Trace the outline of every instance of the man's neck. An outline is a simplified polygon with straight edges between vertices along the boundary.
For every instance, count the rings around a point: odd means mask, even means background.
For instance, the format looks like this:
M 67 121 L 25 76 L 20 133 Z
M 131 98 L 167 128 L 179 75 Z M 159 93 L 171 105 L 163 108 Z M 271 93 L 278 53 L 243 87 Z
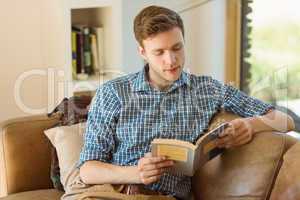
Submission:
M 171 87 L 172 83 L 167 85 L 165 84 L 161 84 L 156 82 L 156 83 L 152 81 L 151 82 L 151 78 L 149 81 L 150 85 L 156 89 L 160 90 L 161 91 L 165 91 L 169 89 Z

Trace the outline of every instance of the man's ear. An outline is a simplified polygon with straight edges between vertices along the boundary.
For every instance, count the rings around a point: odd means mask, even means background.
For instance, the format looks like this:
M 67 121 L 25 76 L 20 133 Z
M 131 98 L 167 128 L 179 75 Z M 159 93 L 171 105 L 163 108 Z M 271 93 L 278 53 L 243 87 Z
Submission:
M 145 53 L 145 49 L 143 47 L 139 46 L 138 47 L 138 51 L 140 55 L 143 59 L 147 61 L 147 58 Z

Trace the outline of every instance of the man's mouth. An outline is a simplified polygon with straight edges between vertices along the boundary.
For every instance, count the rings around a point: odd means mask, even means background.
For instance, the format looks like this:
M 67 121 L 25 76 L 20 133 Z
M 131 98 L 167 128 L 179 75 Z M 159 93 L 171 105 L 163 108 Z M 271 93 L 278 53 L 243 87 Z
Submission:
M 175 73 L 179 68 L 180 67 L 175 67 L 175 68 L 164 70 L 168 72 Z

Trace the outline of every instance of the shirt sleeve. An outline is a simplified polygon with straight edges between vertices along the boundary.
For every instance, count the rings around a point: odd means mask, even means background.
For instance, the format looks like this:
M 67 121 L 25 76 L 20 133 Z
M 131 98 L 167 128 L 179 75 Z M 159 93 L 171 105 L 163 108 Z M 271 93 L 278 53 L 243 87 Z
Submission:
M 89 160 L 96 160 L 104 162 L 109 162 L 112 152 L 114 151 L 115 145 L 114 135 L 120 108 L 120 104 L 119 100 L 117 96 L 111 87 L 104 85 L 106 86 L 100 86 L 97 90 L 88 113 L 87 125 L 84 138 L 84 144 L 80 156 L 79 161 L 77 166 L 79 167 L 85 162 Z
M 237 89 L 232 86 L 224 84 L 214 79 L 212 79 L 212 93 L 216 108 L 223 108 L 227 111 L 233 112 L 234 113 L 242 117 L 250 117 L 255 116 L 262 115 L 268 112 L 270 110 L 275 108 L 271 105 L 253 97 L 251 97 L 247 95 L 243 92 Z

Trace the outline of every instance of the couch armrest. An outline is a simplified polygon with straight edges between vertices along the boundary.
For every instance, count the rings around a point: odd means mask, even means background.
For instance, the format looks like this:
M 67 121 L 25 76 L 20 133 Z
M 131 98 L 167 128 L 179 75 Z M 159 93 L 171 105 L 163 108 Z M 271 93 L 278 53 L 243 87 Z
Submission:
M 256 134 L 252 142 L 239 147 L 226 150 L 223 154 L 210 161 L 199 170 L 193 178 L 193 190 L 197 199 L 213 200 L 222 199 L 233 200 L 238 199 L 242 200 L 255 199 L 269 199 L 269 197 L 281 166 L 283 156 L 287 150 L 297 142 L 297 140 L 286 134 L 280 134 L 273 132 L 261 132 L 263 133 Z
M 42 131 L 53 126 L 58 122 L 59 115 L 55 115 L 49 119 L 46 115 L 34 115 L 36 116 L 23 117 L 5 121 L 0 124 L 0 196 L 9 195 L 7 194 L 37 189 L 43 189 L 52 187 L 50 176 L 50 162 L 51 160 L 50 143 Z
M 300 143 L 296 139 L 286 134 L 282 134 L 274 132 L 263 132 L 255 135 L 251 143 L 235 148 L 226 150 L 223 154 L 210 161 L 199 170 L 193 178 L 193 192 L 196 198 L 197 199 L 210 200 L 224 199 L 229 200 L 242 199 L 246 200 L 251 199 L 268 199 L 271 193 L 275 181 L 283 161 L 283 156 L 293 145 Z M 232 120 L 240 117 L 236 115 L 222 110 L 211 120 L 209 130 L 221 123 Z

